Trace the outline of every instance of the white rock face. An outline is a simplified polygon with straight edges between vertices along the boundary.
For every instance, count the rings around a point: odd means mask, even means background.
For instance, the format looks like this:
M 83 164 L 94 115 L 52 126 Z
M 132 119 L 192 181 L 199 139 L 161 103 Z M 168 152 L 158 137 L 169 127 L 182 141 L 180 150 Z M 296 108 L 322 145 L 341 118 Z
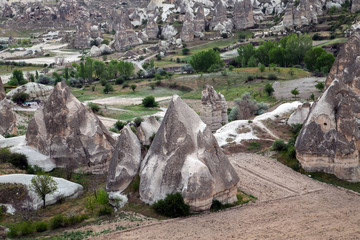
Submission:
M 150 139 L 153 135 L 154 133 L 155 135 L 160 127 L 160 122 L 158 122 L 154 116 L 151 116 L 144 121 L 143 121 L 137 130 L 137 136 L 142 144 L 145 145 L 150 145 Z
M 142 200 L 146 203 L 151 204 L 161 199 L 165 198 L 167 194 L 180 192 L 192 211 L 200 211 L 210 209 L 213 200 L 217 200 L 223 203 L 231 203 L 236 201 L 236 186 L 239 180 L 238 176 L 229 161 L 220 148 L 210 130 L 201 120 L 199 116 L 178 96 L 174 96 L 170 104 L 162 123 L 148 152 L 141 165 L 140 176 L 140 195 Z
M 177 30 L 171 25 L 167 25 L 163 28 L 162 32 L 162 36 L 166 39 L 170 39 L 176 35 L 177 34 Z
M 20 92 L 24 92 L 30 95 L 30 100 L 35 100 L 46 101 L 52 92 L 54 88 L 51 86 L 49 86 L 37 83 L 31 82 L 30 82 L 26 84 L 18 87 L 10 91 L 6 96 L 10 98 L 16 93 Z
M 100 48 L 99 48 L 96 46 L 92 46 L 92 48 L 90 50 L 89 54 L 92 58 L 93 57 L 101 56 L 101 52 Z
M 132 131 L 127 124 L 122 130 L 113 154 L 109 167 L 106 188 L 107 191 L 112 192 L 121 192 L 125 190 L 129 185 L 133 179 L 137 174 L 140 167 L 141 159 L 141 145 L 137 137 Z
M 311 103 L 304 103 L 296 109 L 296 111 L 291 114 L 287 122 L 289 125 L 296 124 L 303 124 L 309 114 L 311 106 Z
M 63 199 L 67 199 L 79 197 L 83 192 L 83 187 L 80 185 L 66 180 L 61 178 L 57 178 L 53 178 L 58 184 L 58 188 L 56 192 L 52 194 L 47 195 L 45 201 L 46 201 L 46 205 L 50 205 L 55 204 L 58 200 Z M 33 200 L 31 204 L 34 210 L 38 209 L 42 207 L 42 200 L 34 193 L 36 192 L 31 191 L 29 187 L 31 183 L 31 179 L 37 175 L 23 174 L 12 174 L 8 175 L 0 175 L 0 183 L 6 183 L 21 184 L 26 185 L 29 191 L 29 195 Z

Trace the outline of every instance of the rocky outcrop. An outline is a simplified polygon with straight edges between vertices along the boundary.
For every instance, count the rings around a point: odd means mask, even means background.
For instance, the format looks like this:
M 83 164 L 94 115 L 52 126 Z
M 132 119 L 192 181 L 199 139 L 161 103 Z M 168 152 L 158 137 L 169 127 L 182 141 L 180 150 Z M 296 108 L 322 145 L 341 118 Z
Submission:
M 89 55 L 92 57 L 95 57 L 103 55 L 111 54 L 112 52 L 111 48 L 105 44 L 102 44 L 100 47 L 94 46 L 90 49 Z
M 115 37 L 114 47 L 116 51 L 125 51 L 130 49 L 130 48 L 143 43 L 143 41 L 138 37 L 137 33 L 133 30 L 131 22 L 129 18 L 129 15 L 127 10 L 123 10 L 121 16 L 119 24 L 117 25 L 117 29 Z
M 221 93 L 217 93 L 211 85 L 207 85 L 202 92 L 202 108 L 200 114 L 201 119 L 213 132 L 220 128 L 224 125 L 228 123 L 227 108 L 227 104 L 225 98 Z
M 295 6 L 294 4 L 288 4 L 286 9 L 285 12 L 283 23 L 284 26 L 291 29 L 295 27 L 301 27 L 305 25 L 309 25 L 313 23 L 318 23 L 318 16 L 324 15 L 323 14 L 323 5 L 322 1 L 318 0 L 300 0 L 299 5 Z
M 0 101 L 0 135 L 9 134 L 15 134 L 17 133 L 16 122 L 17 121 L 15 113 L 13 110 L 13 108 L 7 99 L 4 99 Z
M 305 121 L 310 111 L 311 105 L 311 103 L 305 103 L 301 105 L 290 115 L 290 116 L 287 122 L 288 125 L 299 124 L 303 124 Z
M 214 8 L 214 15 L 211 21 L 210 22 L 210 26 L 209 26 L 211 30 L 218 31 L 222 33 L 231 32 L 232 28 L 233 28 L 233 24 L 232 20 L 227 18 L 227 11 L 223 1 L 219 0 L 221 1 L 217 1 L 217 3 Z
M 75 49 L 83 49 L 90 48 L 91 44 L 90 31 L 91 24 L 89 21 L 83 20 L 85 21 L 81 21 L 77 26 L 77 30 L 75 35 L 73 44 L 72 44 Z
M 296 149 L 297 157 L 302 166 L 306 171 L 315 172 L 320 171 L 336 175 L 338 178 L 350 181 L 360 181 L 360 165 L 359 160 L 360 138 L 360 97 L 360 85 L 358 81 L 360 74 L 360 69 L 358 68 L 359 60 L 358 54 L 360 50 L 360 36 L 357 32 L 349 39 L 340 52 L 328 76 L 326 83 L 327 89 L 319 99 L 314 104 L 311 109 L 308 117 L 296 141 Z
M 195 32 L 193 18 L 192 14 L 189 12 L 187 12 L 185 16 L 185 20 L 183 24 L 182 30 L 180 36 L 181 40 L 184 42 L 189 42 L 194 40 L 194 36 Z
M 54 88 L 54 87 L 41 84 L 32 82 L 30 82 L 28 83 L 20 86 L 8 92 L 7 97 L 10 98 L 15 94 L 20 92 L 24 92 L 28 94 L 29 96 L 29 100 L 35 100 L 46 101 L 51 94 Z
M 148 18 L 148 22 L 145 29 L 146 35 L 147 35 L 149 39 L 157 39 L 159 31 L 159 28 L 154 18 L 150 18 L 149 20 Z
M 223 203 L 230 203 L 236 201 L 236 186 L 239 180 L 238 176 L 229 161 L 220 148 L 211 131 L 195 112 L 181 100 L 180 96 L 174 96 L 170 103 L 167 111 L 160 128 L 157 133 L 149 150 L 141 165 L 140 176 L 140 196 L 143 201 L 150 204 L 165 198 L 167 194 L 180 192 L 192 211 L 202 211 L 210 208 L 213 200 L 217 200 Z
M 178 32 L 177 31 L 175 27 L 174 29 L 174 26 L 167 24 L 162 30 L 161 34 L 164 38 L 165 39 L 170 39 L 175 36 L 176 36 Z
M 141 159 L 141 145 L 138 139 L 129 126 L 125 126 L 121 132 L 110 163 L 109 168 L 107 179 L 106 190 L 109 192 L 121 192 L 125 190 L 129 185 L 133 179 L 138 173 L 140 167 Z
M 252 3 L 251 5 L 251 0 L 245 0 L 241 1 L 236 1 L 234 8 L 234 25 L 236 29 L 245 29 L 254 27 L 255 23 L 254 17 Z
M 194 20 L 194 33 L 196 37 L 201 37 L 203 35 L 202 32 L 205 31 L 205 15 L 203 6 L 199 6 L 197 12 L 196 11 L 196 16 Z
M 1 77 L 0 78 L 0 100 L 3 100 L 6 96 L 6 94 L 3 84 Z
M 160 127 L 160 123 L 159 122 L 154 116 L 151 116 L 141 123 L 137 130 L 137 136 L 142 144 L 145 145 L 150 145 L 151 143 L 151 139 L 157 132 Z
M 360 1 L 358 0 L 352 0 L 351 12 L 354 13 L 360 10 Z
M 110 159 L 115 145 L 115 141 L 111 135 L 96 115 L 86 108 L 71 92 L 65 81 L 57 84 L 44 106 L 35 112 L 33 120 L 29 123 L 26 135 L 26 140 L 29 146 L 36 148 L 41 153 L 50 157 L 58 167 L 67 168 L 74 168 L 82 171 L 96 173 L 102 173 L 107 171 Z

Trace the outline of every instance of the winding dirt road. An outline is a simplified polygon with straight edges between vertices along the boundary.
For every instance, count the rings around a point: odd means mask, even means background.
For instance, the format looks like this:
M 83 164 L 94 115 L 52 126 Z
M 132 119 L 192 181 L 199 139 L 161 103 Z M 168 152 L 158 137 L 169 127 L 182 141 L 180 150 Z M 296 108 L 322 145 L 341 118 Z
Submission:
M 296 172 L 272 159 L 253 154 L 240 154 L 229 157 L 240 177 L 239 187 L 244 191 L 258 198 L 256 202 L 215 213 L 207 213 L 187 218 L 176 219 L 157 222 L 149 225 L 99 236 L 93 239 L 347 239 L 360 239 L 360 196 L 356 193 L 318 182 Z

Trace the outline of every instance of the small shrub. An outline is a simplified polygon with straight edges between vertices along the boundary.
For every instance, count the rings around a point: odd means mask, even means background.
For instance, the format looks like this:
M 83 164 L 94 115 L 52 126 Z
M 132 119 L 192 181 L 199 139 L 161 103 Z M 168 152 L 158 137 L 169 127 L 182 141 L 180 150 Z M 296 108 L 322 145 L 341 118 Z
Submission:
M 154 96 L 149 96 L 145 97 L 142 101 L 143 106 L 149 108 L 157 107 L 158 105 L 158 104 L 155 100 Z
M 103 206 L 98 210 L 97 215 L 98 216 L 107 216 L 112 214 L 113 212 L 113 211 L 112 207 L 111 207 L 107 205 L 104 206 Z
M 9 157 L 8 162 L 9 162 L 16 167 L 22 169 L 22 170 L 26 170 L 28 168 L 28 164 L 26 155 L 17 153 L 12 153 Z
M 154 90 L 156 85 L 153 83 L 151 84 L 150 85 L 151 89 Z
M 182 51 L 183 56 L 184 55 L 188 55 L 190 53 L 190 49 L 186 48 L 183 48 Z
M 17 92 L 19 93 L 15 93 L 12 97 L 12 101 L 18 104 L 22 104 L 26 102 L 29 98 L 30 97 L 29 94 L 28 94 L 24 92 Z
M 108 194 L 105 190 L 104 188 L 100 188 L 97 193 L 96 196 L 96 202 L 100 204 L 105 205 L 109 203 L 109 198 Z
M 35 225 L 36 232 L 43 232 L 47 230 L 48 228 L 48 223 L 46 222 L 37 222 L 33 225 Z
M 114 127 L 119 131 L 123 129 L 124 126 L 125 128 L 126 122 L 120 120 L 118 121 L 114 124 Z
M 228 67 L 229 71 L 233 71 L 235 67 L 233 65 L 229 65 Z
M 325 86 L 323 82 L 319 82 L 314 86 L 320 91 L 322 91 L 323 90 Z
M 273 150 L 278 151 L 282 151 L 287 149 L 287 145 L 285 143 L 282 139 L 278 139 L 274 141 L 272 147 Z
M 60 214 L 59 215 L 55 215 L 50 221 L 50 225 L 51 229 L 56 229 L 60 228 L 65 227 L 65 225 L 64 216 Z
M 89 211 L 93 211 L 95 207 L 95 204 L 96 200 L 94 196 L 92 195 L 88 195 L 86 198 L 85 206 Z
M 129 87 L 129 84 L 125 82 L 122 87 L 124 89 Z
M 134 93 L 135 91 L 135 90 L 137 87 L 138 86 L 134 84 L 129 87 L 133 90 Z
M 249 150 L 259 150 L 261 148 L 261 144 L 257 142 L 250 142 L 248 149 Z
M 143 123 L 143 119 L 140 117 L 136 117 L 138 118 L 135 118 L 134 122 L 137 128 L 138 127 L 139 127 L 141 123 L 142 121 Z
M 262 64 L 259 66 L 259 70 L 262 72 L 266 71 L 265 70 L 265 66 L 266 65 Z
M 124 83 L 124 79 L 122 77 L 118 77 L 115 82 L 115 84 L 120 85 Z
M 178 217 L 186 216 L 190 214 L 190 206 L 186 204 L 185 203 L 181 194 L 182 193 L 177 193 L 173 194 L 168 194 L 164 200 L 160 200 L 154 203 L 153 206 L 154 210 L 158 213 L 162 215 L 175 218 Z
M 93 104 L 95 103 L 90 102 L 88 105 L 92 111 L 94 113 L 98 113 L 100 109 L 100 106 L 97 104 Z
M 271 74 L 268 75 L 268 79 L 271 80 L 277 80 L 277 76 L 276 75 L 271 73 Z
M 137 130 L 135 126 L 131 126 L 130 128 L 136 136 L 137 133 Z
M 267 83 L 265 86 L 264 91 L 268 94 L 266 95 L 271 96 L 273 94 L 274 90 L 273 86 L 271 85 L 273 84 Z
M 254 76 L 253 75 L 249 75 L 247 78 L 248 81 L 253 81 L 254 80 Z

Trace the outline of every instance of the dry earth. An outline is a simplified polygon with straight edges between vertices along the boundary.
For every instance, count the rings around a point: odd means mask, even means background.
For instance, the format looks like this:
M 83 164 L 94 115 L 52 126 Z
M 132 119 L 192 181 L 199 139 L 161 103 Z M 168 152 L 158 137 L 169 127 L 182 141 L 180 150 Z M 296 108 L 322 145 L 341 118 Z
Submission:
M 308 177 L 298 173 L 272 159 L 253 154 L 240 154 L 229 157 L 240 177 L 239 187 L 244 191 L 258 198 L 256 202 L 215 213 L 207 213 L 191 217 L 155 222 L 148 225 L 98 236 L 93 239 L 348 239 L 360 239 L 360 195 L 350 191 L 315 181 Z

